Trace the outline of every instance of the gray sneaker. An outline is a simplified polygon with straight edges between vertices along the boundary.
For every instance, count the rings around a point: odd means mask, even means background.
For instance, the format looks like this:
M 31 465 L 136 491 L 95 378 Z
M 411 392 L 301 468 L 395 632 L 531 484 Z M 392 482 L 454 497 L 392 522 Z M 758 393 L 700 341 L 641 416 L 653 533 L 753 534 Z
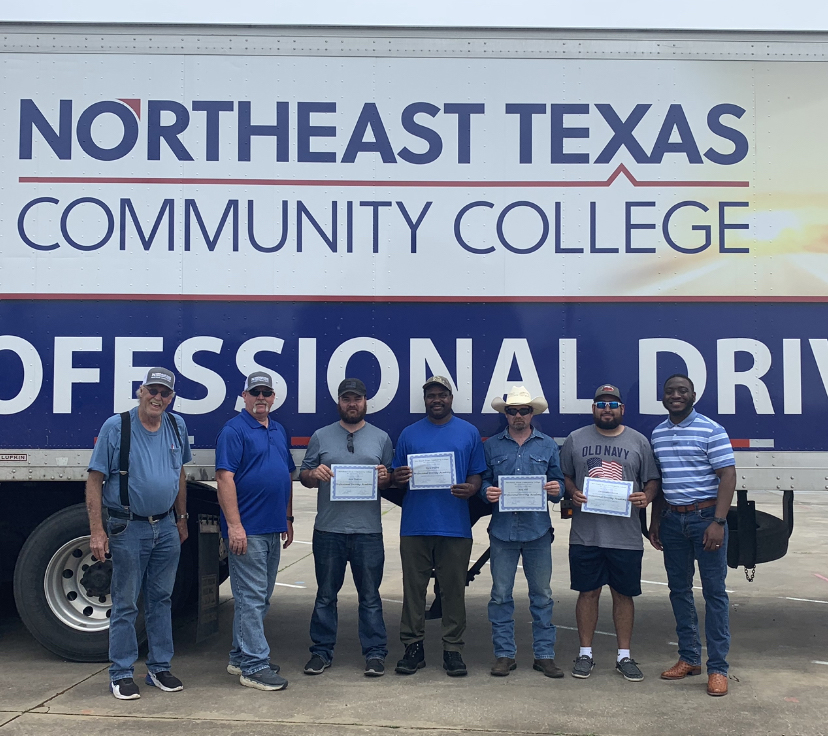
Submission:
M 589 677 L 594 666 L 594 662 L 591 656 L 584 655 L 579 655 L 575 661 L 571 673 L 574 678 L 585 679 Z
M 236 664 L 232 663 L 228 663 L 226 670 L 228 674 L 238 676 L 242 675 L 242 670 L 240 666 Z M 277 674 L 280 670 L 280 666 L 276 664 L 270 663 L 270 669 Z
M 641 682 L 645 677 L 634 660 L 626 656 L 616 663 L 616 671 L 622 675 L 627 680 L 633 682 Z
M 265 691 L 277 691 L 285 689 L 288 685 L 288 681 L 268 668 L 261 670 L 249 675 L 241 675 L 239 679 L 241 685 Z

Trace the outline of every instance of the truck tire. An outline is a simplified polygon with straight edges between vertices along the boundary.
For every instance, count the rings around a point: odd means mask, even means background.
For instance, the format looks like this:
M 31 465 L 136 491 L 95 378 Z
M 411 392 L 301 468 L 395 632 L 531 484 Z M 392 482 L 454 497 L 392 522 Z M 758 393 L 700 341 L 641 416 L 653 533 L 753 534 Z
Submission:
M 85 504 L 78 504 L 59 511 L 40 524 L 29 536 L 18 557 L 14 575 L 14 598 L 21 620 L 37 641 L 55 654 L 69 660 L 81 662 L 108 662 L 108 634 L 111 600 L 109 595 L 90 596 L 80 581 L 85 572 L 94 565 L 89 544 L 90 534 Z M 143 616 L 139 614 L 137 625 L 139 646 L 146 638 Z

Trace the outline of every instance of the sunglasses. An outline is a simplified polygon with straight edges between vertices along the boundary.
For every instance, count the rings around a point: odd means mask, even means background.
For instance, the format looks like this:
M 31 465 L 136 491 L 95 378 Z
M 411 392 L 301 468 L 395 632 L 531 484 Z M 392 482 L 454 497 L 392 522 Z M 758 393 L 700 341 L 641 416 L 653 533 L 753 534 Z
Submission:
M 615 401 L 598 401 L 594 403 L 597 409 L 610 409 L 614 410 L 619 408 L 621 406 L 621 402 Z
M 509 407 L 505 409 L 505 413 L 511 416 L 518 415 L 525 416 L 529 415 L 533 413 L 533 409 L 526 407 L 517 408 Z
M 255 397 L 259 397 L 260 395 L 265 397 L 269 397 L 273 396 L 275 392 L 271 389 L 267 388 L 253 388 L 248 391 L 249 394 Z
M 169 398 L 174 392 L 170 389 L 160 389 L 147 386 L 143 386 L 149 394 L 154 397 L 160 394 L 162 398 Z
M 349 453 L 354 453 L 354 433 L 347 433 L 347 449 Z

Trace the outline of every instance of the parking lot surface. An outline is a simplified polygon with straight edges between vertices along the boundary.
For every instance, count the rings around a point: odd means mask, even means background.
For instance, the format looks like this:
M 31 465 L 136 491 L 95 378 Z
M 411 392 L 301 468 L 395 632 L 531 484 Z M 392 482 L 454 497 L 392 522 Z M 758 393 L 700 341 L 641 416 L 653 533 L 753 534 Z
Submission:
M 36 644 L 18 618 L 5 588 L 0 603 L 0 736 L 83 733 L 156 734 L 258 734 L 439 736 L 458 733 L 647 735 L 652 734 L 828 734 L 828 493 L 796 494 L 795 527 L 787 557 L 758 567 L 755 582 L 748 583 L 741 569 L 729 573 L 731 612 L 730 694 L 722 699 L 706 696 L 706 676 L 666 683 L 658 675 L 677 660 L 674 623 L 660 554 L 646 544 L 641 598 L 636 599 L 636 620 L 632 653 L 646 676 L 642 683 L 629 683 L 613 671 L 616 649 L 608 593 L 603 601 L 594 648 L 596 667 L 589 680 L 549 679 L 532 669 L 531 630 L 526 587 L 519 570 L 515 591 L 518 669 L 504 679 L 488 675 L 493 658 L 486 610 L 491 581 L 487 566 L 467 590 L 468 625 L 464 657 L 470 670 L 466 678 L 447 678 L 442 668 L 439 621 L 427 622 L 426 668 L 409 677 L 394 675 L 393 665 L 403 652 L 398 637 L 402 590 L 398 550 L 399 508 L 384 506 L 386 569 L 381 591 L 389 637 L 388 675 L 366 679 L 357 636 L 357 601 L 352 582 L 347 579 L 339 603 L 339 641 L 333 666 L 318 677 L 305 676 L 301 670 L 308 657 L 308 627 L 315 591 L 311 542 L 316 493 L 295 485 L 296 542 L 284 552 L 266 628 L 274 659 L 291 684 L 281 693 L 247 689 L 225 671 L 234 603 L 227 583 L 221 588 L 220 633 L 205 642 L 194 644 L 195 621 L 186 618 L 176 623 L 176 653 L 172 671 L 185 682 L 184 692 L 167 694 L 143 685 L 140 701 L 116 701 L 108 692 L 107 665 L 67 663 Z M 568 671 L 578 651 L 574 611 L 577 594 L 569 589 L 567 554 L 568 524 L 554 516 L 553 575 L 558 665 Z M 751 493 L 759 509 L 781 516 L 781 493 Z M 474 560 L 488 547 L 484 519 L 475 529 Z M 145 671 L 139 661 L 135 680 L 141 684 Z M 696 604 L 704 614 L 700 589 Z

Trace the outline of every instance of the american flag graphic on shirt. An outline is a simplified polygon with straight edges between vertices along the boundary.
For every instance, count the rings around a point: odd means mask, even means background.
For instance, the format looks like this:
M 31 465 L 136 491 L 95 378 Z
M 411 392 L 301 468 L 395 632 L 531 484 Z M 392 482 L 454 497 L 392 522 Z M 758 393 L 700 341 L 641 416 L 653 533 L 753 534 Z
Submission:
M 614 461 L 604 461 L 599 458 L 594 457 L 587 460 L 588 475 L 589 477 L 620 481 L 623 481 L 623 469 L 622 465 Z

